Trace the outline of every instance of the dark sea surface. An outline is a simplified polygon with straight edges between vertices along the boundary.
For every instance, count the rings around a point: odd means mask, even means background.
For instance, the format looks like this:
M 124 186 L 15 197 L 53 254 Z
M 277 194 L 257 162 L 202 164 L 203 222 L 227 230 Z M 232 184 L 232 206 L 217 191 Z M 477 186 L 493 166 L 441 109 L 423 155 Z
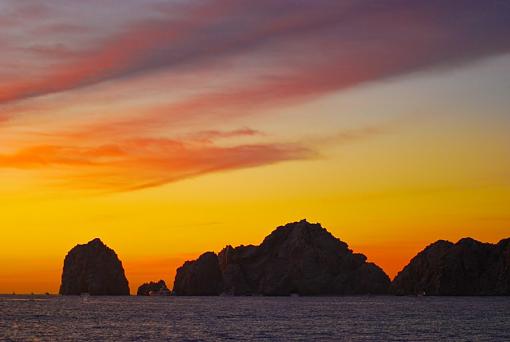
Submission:
M 0 339 L 10 341 L 76 341 L 137 341 L 162 340 L 195 341 L 236 340 L 365 341 L 510 341 L 510 297 L 401 297 L 385 296 L 335 297 L 70 297 L 48 296 L 0 296 Z

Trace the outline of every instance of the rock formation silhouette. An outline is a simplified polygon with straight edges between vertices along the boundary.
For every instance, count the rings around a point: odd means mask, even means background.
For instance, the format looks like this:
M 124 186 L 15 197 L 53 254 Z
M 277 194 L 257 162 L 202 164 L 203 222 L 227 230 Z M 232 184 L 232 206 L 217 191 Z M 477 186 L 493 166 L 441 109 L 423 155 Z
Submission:
M 440 240 L 428 246 L 413 258 L 410 262 L 395 278 L 392 285 L 394 293 L 402 295 L 416 294 L 437 295 L 510 295 L 510 238 L 502 240 L 498 244 L 483 243 L 470 238 L 463 238 L 455 244 L 448 241 Z
M 174 285 L 173 293 L 177 295 L 192 296 L 206 296 L 217 295 L 221 293 L 223 289 L 222 276 L 219 266 L 217 254 L 211 252 L 206 252 L 200 256 L 196 261 L 186 261 L 183 266 L 177 269 Z
M 240 246 L 235 248 L 228 246 L 217 255 L 212 252 L 207 252 L 194 261 L 188 261 L 177 270 L 174 288 L 174 295 L 217 295 L 221 294 L 240 295 L 340 295 L 369 294 L 387 294 L 390 286 L 390 280 L 383 270 L 373 263 L 367 263 L 364 255 L 351 252 L 346 243 L 337 239 L 319 224 L 312 224 L 304 220 L 278 227 L 258 246 Z
M 129 288 L 122 264 L 115 252 L 104 244 L 100 239 L 97 238 L 83 245 L 77 245 L 69 252 L 65 258 L 60 289 L 60 294 L 65 295 L 79 295 L 85 293 L 92 295 L 129 295 Z
M 153 282 L 145 283 L 140 286 L 137 291 L 137 296 L 163 296 L 170 295 L 170 291 L 167 286 L 164 280 L 160 280 L 157 282 Z

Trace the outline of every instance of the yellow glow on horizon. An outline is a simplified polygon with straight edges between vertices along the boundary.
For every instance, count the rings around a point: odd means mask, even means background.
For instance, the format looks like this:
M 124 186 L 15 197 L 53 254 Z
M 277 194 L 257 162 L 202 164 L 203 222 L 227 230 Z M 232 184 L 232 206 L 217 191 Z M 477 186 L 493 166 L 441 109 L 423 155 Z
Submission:
M 171 286 L 176 267 L 206 251 L 219 252 L 225 245 L 258 244 L 277 226 L 303 219 L 319 223 L 357 252 L 361 252 L 380 266 L 392 277 L 421 249 L 438 239 L 456 240 L 467 236 L 491 243 L 509 236 L 510 216 L 510 151 L 504 106 L 486 105 L 493 113 L 493 122 L 484 118 L 482 108 L 473 108 L 470 95 L 462 102 L 449 103 L 441 96 L 439 86 L 449 81 L 440 77 L 435 80 L 404 79 L 354 90 L 277 110 L 269 110 L 254 118 L 247 116 L 225 120 L 228 128 L 249 127 L 264 132 L 258 136 L 236 136 L 221 142 L 221 146 L 254 140 L 265 143 L 293 140 L 318 149 L 315 157 L 245 168 L 222 170 L 136 191 L 86 191 L 78 186 L 80 182 L 59 183 L 73 167 L 49 164 L 42 168 L 24 169 L 11 165 L 0 170 L 0 224 L 3 230 L 0 245 L 0 293 L 57 292 L 64 257 L 72 247 L 98 237 L 117 252 L 125 267 L 132 294 L 142 282 L 163 279 Z M 16 130 L 1 137 L 11 144 L 2 148 L 39 143 L 40 136 L 29 131 L 17 140 L 9 138 L 18 134 Z M 147 172 L 175 171 L 175 163 L 151 168 L 127 168 L 127 179 L 143 179 Z M 190 123 L 176 128 L 175 135 L 209 130 L 208 124 Z M 428 103 L 427 89 L 438 102 L 406 120 L 399 120 L 422 103 Z M 372 121 L 383 126 L 380 131 L 365 129 Z M 403 94 L 401 102 L 395 105 L 391 94 Z M 211 128 L 225 132 L 224 123 L 220 122 Z M 78 125 L 90 118 L 86 117 L 69 123 Z M 329 120 L 317 120 L 317 113 L 322 113 Z M 125 108 L 112 104 L 111 112 Z M 71 146 L 80 139 L 74 138 L 66 142 Z M 154 160 L 149 158 L 147 164 L 153 166 Z M 58 116 L 67 114 L 64 107 Z
M 459 188 L 440 187 L 436 188 L 421 184 L 399 186 L 381 183 L 381 178 L 373 179 L 360 173 L 343 174 L 344 180 L 333 181 L 336 170 L 331 168 L 331 162 L 319 161 L 296 162 L 245 170 L 215 174 L 187 180 L 163 187 L 134 192 L 95 196 L 72 196 L 62 191 L 60 199 L 54 196 L 13 201 L 5 198 L 0 203 L 4 209 L 2 224 L 6 227 L 24 227 L 6 230 L 3 237 L 4 245 L 0 253 L 3 265 L 11 264 L 10 269 L 3 268 L 0 292 L 57 292 L 63 257 L 76 243 L 84 243 L 97 236 L 116 251 L 125 265 L 132 292 L 144 281 L 164 279 L 171 285 L 175 270 L 185 259 L 191 259 L 208 250 L 219 252 L 226 244 L 257 244 L 277 226 L 304 218 L 320 223 L 337 237 L 348 243 L 353 250 L 365 253 L 370 261 L 378 263 L 392 277 L 401 269 L 415 253 L 437 239 L 457 240 L 464 236 L 470 236 L 485 241 L 496 242 L 506 234 L 508 204 L 510 200 L 510 187 L 490 186 Z M 36 283 L 29 280 L 36 271 L 28 259 L 36 255 L 44 257 L 37 269 L 42 270 Z M 317 181 L 326 177 L 332 181 L 327 187 Z M 271 173 L 271 186 L 267 186 L 267 173 Z M 299 164 L 299 173 L 293 172 Z M 354 183 L 357 174 L 359 184 Z

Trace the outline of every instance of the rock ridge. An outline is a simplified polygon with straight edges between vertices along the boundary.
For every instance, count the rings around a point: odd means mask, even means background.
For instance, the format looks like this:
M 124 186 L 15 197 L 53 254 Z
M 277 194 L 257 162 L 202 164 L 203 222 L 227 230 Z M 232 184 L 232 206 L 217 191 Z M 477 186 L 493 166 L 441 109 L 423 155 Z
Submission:
M 252 245 L 233 247 L 228 245 L 217 255 L 211 251 L 202 255 L 195 261 L 188 261 L 177 270 L 174 288 L 175 295 L 264 295 L 268 296 L 303 295 L 344 295 L 367 294 L 387 294 L 390 286 L 390 280 L 381 268 L 372 263 L 367 263 L 365 255 L 351 252 L 346 243 L 336 238 L 318 223 L 312 224 L 304 220 L 278 227 L 257 246 Z

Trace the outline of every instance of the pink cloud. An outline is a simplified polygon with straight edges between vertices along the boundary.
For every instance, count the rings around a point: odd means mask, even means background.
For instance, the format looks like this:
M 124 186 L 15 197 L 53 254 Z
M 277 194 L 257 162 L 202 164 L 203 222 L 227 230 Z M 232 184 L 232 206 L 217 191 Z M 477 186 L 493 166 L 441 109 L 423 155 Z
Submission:
M 510 32 L 507 22 L 510 17 L 508 7 L 470 1 L 464 4 L 437 1 L 421 2 L 410 1 L 382 2 L 377 5 L 363 2 L 337 2 L 321 0 L 312 2 L 281 1 L 277 3 L 265 0 L 256 2 L 223 0 L 194 3 L 179 7 L 179 18 L 170 15 L 167 19 L 145 20 L 126 29 L 122 33 L 104 40 L 95 48 L 83 54 L 78 62 L 64 63 L 51 67 L 35 80 L 21 80 L 4 88 L 0 94 L 1 103 L 89 86 L 108 80 L 120 79 L 162 69 L 176 69 L 185 66 L 202 65 L 241 54 L 254 53 L 272 58 L 275 50 L 290 58 L 297 52 L 304 54 L 303 60 L 316 60 L 319 52 L 325 69 L 335 74 L 340 87 L 408 72 L 430 66 L 454 64 L 496 53 L 507 51 L 510 47 L 507 37 Z M 277 47 L 300 42 L 305 44 L 300 51 L 278 49 Z M 306 76 L 312 66 L 302 64 L 289 65 Z M 356 63 L 342 68 L 344 72 L 334 73 L 340 63 Z M 362 76 L 357 77 L 349 72 L 350 68 Z M 371 69 L 369 75 L 363 75 L 363 69 Z M 344 60 L 340 57 L 347 53 L 350 57 Z M 351 83 L 340 81 L 349 77 Z M 449 19 L 455 14 L 455 22 Z M 484 16 L 478 13 L 484 9 Z

